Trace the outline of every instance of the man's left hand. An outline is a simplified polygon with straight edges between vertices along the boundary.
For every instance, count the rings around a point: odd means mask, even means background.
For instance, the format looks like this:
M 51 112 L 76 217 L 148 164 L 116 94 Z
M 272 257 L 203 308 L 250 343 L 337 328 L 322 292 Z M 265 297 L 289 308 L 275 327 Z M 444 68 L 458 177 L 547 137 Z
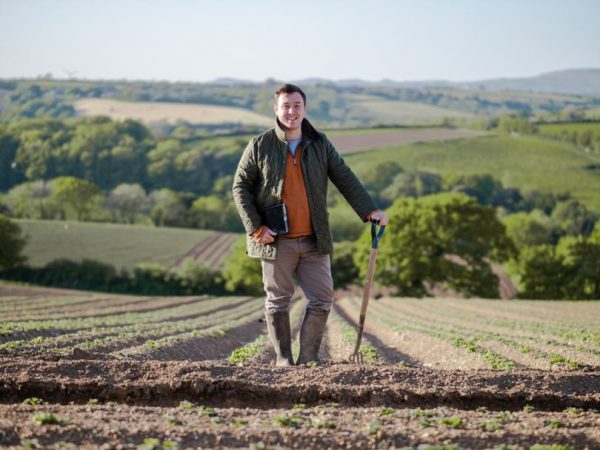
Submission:
M 374 221 L 372 220 L 378 221 L 378 222 L 380 226 L 384 226 L 388 224 L 389 220 L 387 214 L 383 211 L 379 209 L 376 209 L 367 216 L 368 221 Z

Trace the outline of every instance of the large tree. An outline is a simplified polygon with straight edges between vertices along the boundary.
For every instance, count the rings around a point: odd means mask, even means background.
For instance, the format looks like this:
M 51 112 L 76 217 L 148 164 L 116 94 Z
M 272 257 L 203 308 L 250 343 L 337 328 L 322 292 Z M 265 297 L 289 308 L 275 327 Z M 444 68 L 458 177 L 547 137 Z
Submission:
M 382 285 L 395 287 L 400 295 L 417 296 L 427 296 L 427 285 L 441 285 L 469 296 L 499 297 L 498 279 L 489 265 L 493 261 L 504 261 L 516 253 L 513 243 L 506 234 L 504 225 L 498 220 L 493 208 L 479 205 L 476 200 L 463 194 L 445 193 L 418 198 L 398 198 L 388 211 L 390 222 L 380 247 L 376 273 L 376 278 Z M 364 277 L 369 255 L 371 238 L 369 229 L 359 240 L 355 260 Z
M 74 177 L 60 177 L 52 180 L 52 197 L 55 201 L 63 210 L 64 215 L 66 216 L 66 209 L 72 209 L 75 213 L 77 220 L 88 220 L 93 209 L 98 207 L 101 199 L 100 191 L 96 185 L 86 180 L 79 179 Z
M 18 224 L 7 217 L 0 214 L 0 270 L 8 269 L 24 262 L 27 259 L 21 254 L 26 244 L 26 238 L 23 234 L 21 229 Z

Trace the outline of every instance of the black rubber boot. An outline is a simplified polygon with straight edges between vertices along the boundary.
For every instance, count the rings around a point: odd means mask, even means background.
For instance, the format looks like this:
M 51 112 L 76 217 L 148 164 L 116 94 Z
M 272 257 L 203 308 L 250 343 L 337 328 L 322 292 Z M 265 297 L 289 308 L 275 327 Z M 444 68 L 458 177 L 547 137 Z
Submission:
M 329 313 L 329 311 L 306 310 L 300 333 L 300 353 L 297 362 L 298 365 L 307 363 L 313 361 L 319 363 L 318 355 L 325 328 Z
M 293 366 L 293 361 L 291 343 L 291 335 L 289 313 L 288 311 L 278 311 L 276 312 L 266 312 L 265 314 L 269 337 L 273 345 L 276 355 L 276 366 L 282 367 L 287 366 Z

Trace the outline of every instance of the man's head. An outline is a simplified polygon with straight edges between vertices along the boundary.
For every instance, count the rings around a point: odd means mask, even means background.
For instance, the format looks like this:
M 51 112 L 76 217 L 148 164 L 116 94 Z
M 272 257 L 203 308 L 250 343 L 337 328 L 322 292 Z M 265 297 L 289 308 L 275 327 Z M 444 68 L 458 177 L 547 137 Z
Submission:
M 300 128 L 306 111 L 306 96 L 300 87 L 290 84 L 284 84 L 277 89 L 275 93 L 275 99 L 274 110 L 280 122 L 289 129 L 295 129 Z

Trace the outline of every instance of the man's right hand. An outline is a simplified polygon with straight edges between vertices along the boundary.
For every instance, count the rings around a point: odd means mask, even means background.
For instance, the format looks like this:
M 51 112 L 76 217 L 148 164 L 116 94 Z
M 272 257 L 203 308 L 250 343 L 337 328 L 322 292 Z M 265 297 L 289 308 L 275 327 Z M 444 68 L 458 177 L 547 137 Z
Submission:
M 264 245 L 274 242 L 274 237 L 278 234 L 269 228 L 265 224 L 257 230 L 252 234 L 252 239 L 256 242 Z

